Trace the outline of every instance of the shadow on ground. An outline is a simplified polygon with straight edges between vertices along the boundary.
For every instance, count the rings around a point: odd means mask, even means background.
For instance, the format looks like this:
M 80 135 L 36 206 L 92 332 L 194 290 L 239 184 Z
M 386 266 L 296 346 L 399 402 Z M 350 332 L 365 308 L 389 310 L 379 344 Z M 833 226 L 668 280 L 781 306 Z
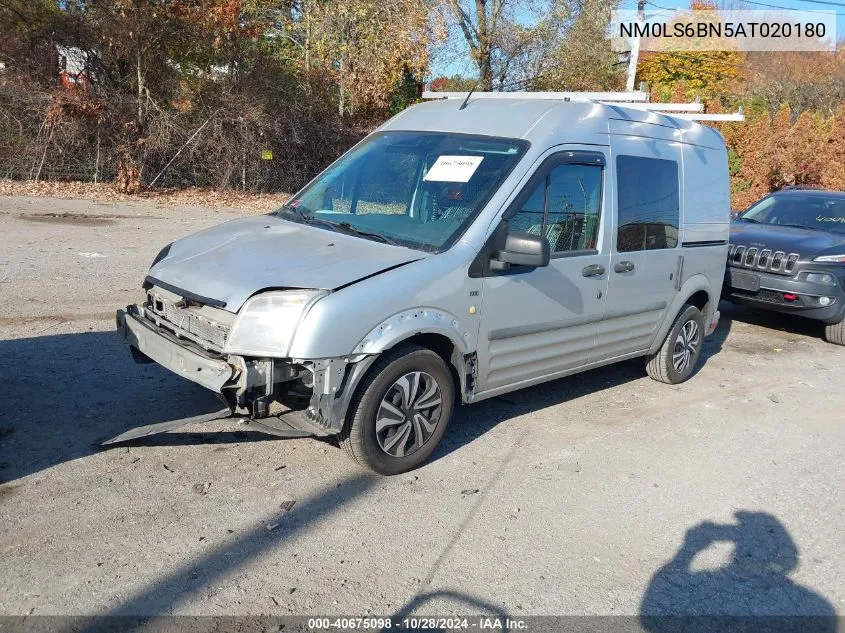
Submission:
M 702 633 L 716 631 L 730 633 L 766 631 L 772 633 L 798 632 L 825 633 L 836 631 L 837 622 L 834 608 L 824 597 L 793 581 L 789 575 L 799 567 L 799 551 L 788 531 L 778 519 L 768 513 L 740 511 L 735 514 L 737 522 L 732 524 L 700 523 L 687 531 L 683 544 L 673 559 L 654 574 L 641 602 L 640 619 L 642 626 L 651 633 Z M 714 565 L 706 553 L 719 544 L 726 544 L 733 550 L 727 563 Z
M 824 329 L 823 322 L 813 320 L 790 314 L 756 309 L 722 300 L 719 307 L 723 321 L 735 321 L 792 334 L 800 335 L 822 340 Z
M 417 594 L 402 607 L 391 616 L 393 622 L 401 621 L 405 618 L 415 615 L 428 615 L 439 612 L 435 608 L 429 607 L 429 603 L 447 602 L 452 611 L 463 614 L 482 614 L 505 621 L 508 617 L 508 613 L 502 608 L 487 601 L 465 593 L 452 590 L 438 590 L 436 591 L 429 591 Z
M 587 395 L 616 387 L 643 378 L 646 374 L 642 357 L 609 365 L 496 397 L 473 405 L 460 407 L 456 411 L 454 420 L 431 459 L 438 459 L 462 447 L 488 431 L 504 420 L 576 400 Z M 700 361 L 693 377 L 705 366 L 709 359 L 721 352 L 731 330 L 731 319 L 722 319 L 716 330 L 705 340 Z
M 52 466 L 103 450 L 99 443 L 132 428 L 215 411 L 220 405 L 210 392 L 154 364 L 135 365 L 120 337 L 115 332 L 87 332 L 0 341 L 0 377 L 5 393 L 0 403 L 0 483 L 12 481 Z M 643 360 L 633 360 L 547 383 L 469 406 L 457 408 L 455 419 L 432 459 L 443 457 L 478 438 L 504 420 L 532 411 L 550 407 L 644 377 Z M 232 421 L 232 432 L 175 432 L 147 437 L 115 446 L 167 446 L 258 441 L 286 441 L 255 431 L 239 430 Z M 703 353 L 704 361 L 719 351 L 730 329 L 727 321 L 706 341 Z

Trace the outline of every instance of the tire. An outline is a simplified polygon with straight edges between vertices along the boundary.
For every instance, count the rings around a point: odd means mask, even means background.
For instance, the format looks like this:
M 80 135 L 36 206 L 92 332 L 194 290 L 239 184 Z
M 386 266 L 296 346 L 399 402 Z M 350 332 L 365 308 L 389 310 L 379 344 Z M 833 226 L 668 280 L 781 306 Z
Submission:
M 340 444 L 346 453 L 359 464 L 383 475 L 395 475 L 415 469 L 424 463 L 432 454 L 445 432 L 453 412 L 455 397 L 455 388 L 450 371 L 441 357 L 429 349 L 414 345 L 407 345 L 388 353 L 376 362 L 359 385 L 351 403 L 344 428 L 339 437 Z M 409 417 L 408 412 L 417 412 Z
M 845 320 L 832 324 L 826 324 L 825 327 L 824 336 L 825 340 L 831 343 L 839 345 L 845 345 Z
M 684 382 L 693 374 L 701 353 L 704 335 L 703 315 L 696 306 L 686 305 L 676 318 L 661 347 L 656 353 L 649 356 L 646 365 L 646 371 L 652 379 L 668 384 L 678 384 Z

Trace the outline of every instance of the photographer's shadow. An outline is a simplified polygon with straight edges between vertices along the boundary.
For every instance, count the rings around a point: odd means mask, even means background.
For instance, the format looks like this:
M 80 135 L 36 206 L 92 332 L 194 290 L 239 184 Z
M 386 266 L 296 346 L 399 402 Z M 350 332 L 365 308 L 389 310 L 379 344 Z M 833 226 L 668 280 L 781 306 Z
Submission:
M 737 524 L 719 524 L 704 522 L 688 530 L 683 544 L 676 556 L 653 576 L 641 603 L 640 620 L 645 629 L 654 633 L 722 631 L 727 632 L 763 631 L 778 633 L 787 631 L 823 633 L 836 632 L 837 624 L 835 609 L 824 597 L 790 579 L 789 574 L 799 567 L 798 548 L 784 526 L 769 513 L 741 511 L 736 513 Z M 694 559 L 719 543 L 732 543 L 733 553 L 728 564 L 721 567 L 700 569 Z

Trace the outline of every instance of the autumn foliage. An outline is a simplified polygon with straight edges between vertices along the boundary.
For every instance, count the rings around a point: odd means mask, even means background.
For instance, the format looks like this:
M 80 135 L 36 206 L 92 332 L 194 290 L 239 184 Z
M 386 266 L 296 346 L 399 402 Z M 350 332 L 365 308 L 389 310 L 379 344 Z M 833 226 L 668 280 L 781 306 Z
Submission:
M 558 90 L 612 90 L 624 87 L 626 69 L 606 40 L 608 20 L 617 0 L 343 0 L 0 0 L 0 119 L 0 179 L 111 182 L 124 193 L 149 188 L 209 187 L 259 192 L 294 191 L 375 126 L 417 100 L 424 81 L 431 78 L 432 54 L 447 40 L 448 20 L 468 48 L 464 56 L 477 67 L 478 76 L 436 77 L 431 83 L 432 90 L 509 89 Z M 747 122 L 716 125 L 727 142 L 734 208 L 739 208 L 784 185 L 809 184 L 845 190 L 845 48 L 833 53 L 747 53 L 732 51 L 643 52 L 635 79 L 646 82 L 655 101 L 703 101 L 708 112 L 745 110 Z M 710 0 L 693 0 L 691 11 L 719 12 Z M 528 15 L 542 16 L 529 24 Z
M 845 191 L 845 103 L 832 115 L 827 117 L 819 113 L 802 112 L 795 117 L 789 106 L 785 104 L 774 113 L 760 112 L 753 114 L 745 123 L 726 123 L 715 125 L 723 135 L 728 146 L 733 208 L 744 208 L 767 193 L 789 185 L 812 185 Z
M 428 50 L 443 33 L 442 22 L 430 16 L 427 0 L 346 0 L 340 3 L 317 0 L 9 0 L 0 3 L 0 93 L 0 178 L 113 181 L 122 192 L 150 186 L 205 186 L 260 191 L 294 191 L 381 120 L 417 99 L 418 88 L 429 65 Z

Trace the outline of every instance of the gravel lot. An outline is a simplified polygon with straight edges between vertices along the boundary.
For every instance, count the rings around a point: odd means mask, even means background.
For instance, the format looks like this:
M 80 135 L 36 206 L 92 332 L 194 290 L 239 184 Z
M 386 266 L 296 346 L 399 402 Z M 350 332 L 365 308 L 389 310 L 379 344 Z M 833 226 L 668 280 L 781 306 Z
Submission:
M 215 422 L 101 451 L 98 442 L 132 427 L 200 413 L 215 406 L 211 395 L 153 365 L 136 366 L 114 332 L 113 311 L 137 299 L 147 265 L 164 243 L 238 214 L 234 211 L 0 196 L 0 483 L 0 614 L 345 614 L 446 613 L 569 614 L 714 613 L 845 614 L 845 494 L 845 350 L 822 342 L 819 327 L 794 319 L 753 313 L 722 304 L 723 324 L 708 341 L 704 366 L 690 382 L 674 388 L 648 380 L 640 362 L 629 362 L 461 408 L 433 462 L 413 473 L 385 479 L 361 471 L 328 441 L 273 439 L 242 426 Z

